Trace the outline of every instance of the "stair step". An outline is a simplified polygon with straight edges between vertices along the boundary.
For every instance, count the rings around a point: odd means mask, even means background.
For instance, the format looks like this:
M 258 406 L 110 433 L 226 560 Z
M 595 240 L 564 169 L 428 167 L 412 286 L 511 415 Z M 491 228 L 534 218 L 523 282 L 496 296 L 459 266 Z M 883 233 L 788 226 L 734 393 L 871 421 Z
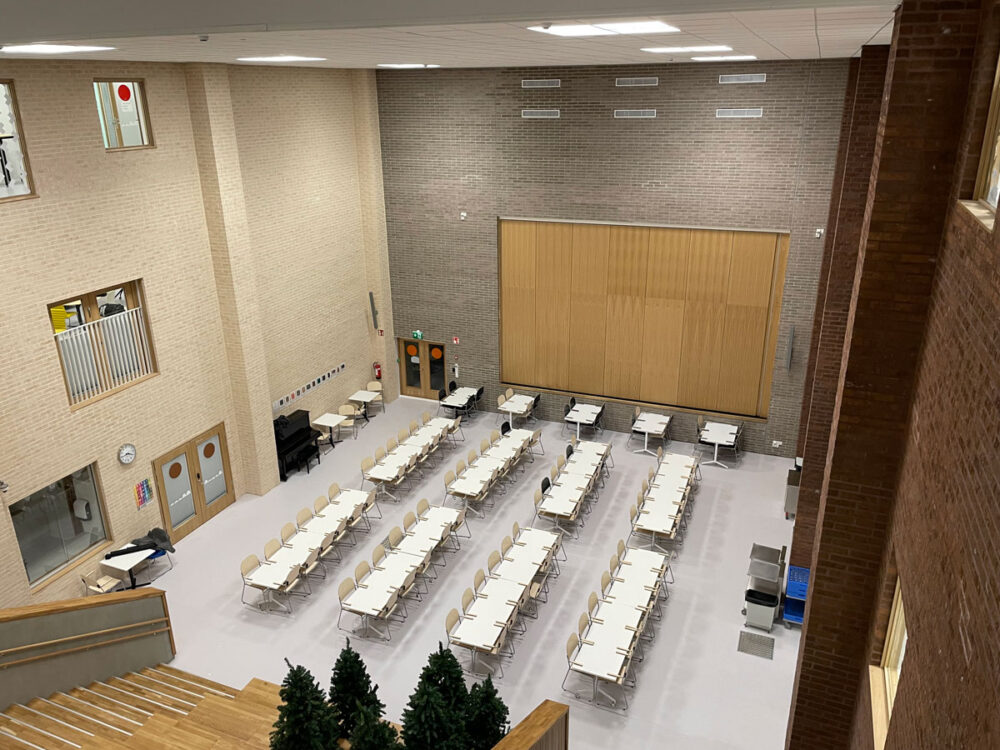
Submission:
M 166 709 L 174 713 L 187 714 L 194 704 L 175 699 L 156 690 L 148 688 L 143 685 L 121 677 L 114 677 L 107 680 L 103 684 L 125 693 L 145 700 L 147 704 L 152 704 L 154 713 Z
M 45 750 L 78 750 L 81 746 L 80 744 L 49 733 L 32 725 L 28 725 L 3 713 L 0 717 L 0 729 L 7 734 L 30 743 Z
M 15 738 L 3 732 L 6 730 L 0 729 L 0 750 L 36 750 L 38 746 Z
M 266 747 L 268 739 L 275 717 L 262 712 L 255 706 L 240 703 L 217 696 L 208 696 L 184 719 L 178 725 L 195 724 L 211 731 L 219 738 L 229 738 L 240 741 L 249 746 L 261 744 Z
M 4 714 L 31 726 L 61 738 L 72 743 L 79 744 L 93 737 L 94 733 L 72 724 L 45 714 L 31 707 L 20 704 L 12 704 Z
M 181 725 L 181 722 L 169 719 L 162 715 L 155 715 L 141 729 L 134 734 L 130 744 L 133 748 L 144 750 L 212 750 L 217 739 L 207 738 L 193 728 Z
M 109 714 L 119 717 L 128 724 L 139 726 L 149 717 L 150 713 L 141 711 L 132 704 L 126 702 L 128 697 L 120 695 L 108 697 L 89 688 L 81 687 L 70 690 L 67 695 L 76 702 L 82 702 L 100 709 L 103 713 L 97 713 L 98 716 Z M 66 704 L 72 706 L 72 702 Z M 54 700 L 58 696 L 53 696 Z
M 213 691 L 234 698 L 239 694 L 239 690 L 233 688 L 227 685 L 196 675 L 186 672 L 165 664 L 160 664 L 153 668 L 154 671 L 169 675 L 177 679 L 195 684 Z
M 278 707 L 282 702 L 280 696 L 280 687 L 273 683 L 255 678 L 250 680 L 240 693 L 236 701 L 250 703 L 264 709 L 276 712 Z
M 42 699 L 35 699 L 27 704 L 27 707 L 51 718 L 79 728 L 88 732 L 93 736 L 104 737 L 112 740 L 123 741 L 129 737 L 132 732 L 122 731 L 107 723 L 96 720 L 84 713 L 70 709 L 50 700 Z
M 198 704 L 204 696 L 202 693 L 173 685 L 158 678 L 138 673 L 126 673 L 121 678 L 150 690 L 155 691 L 160 694 L 189 705 L 189 710 Z
M 117 713 L 110 709 L 104 709 L 97 705 L 95 701 L 89 701 L 63 693 L 55 693 L 46 700 L 63 708 L 67 711 L 86 717 L 95 722 L 99 722 L 116 728 L 127 734 L 131 734 L 142 722 L 138 720 L 130 720 L 121 713 Z M 129 710 L 137 716 L 141 715 Z M 123 707 L 123 711 L 128 710 Z
M 162 710 L 173 715 L 181 715 L 183 712 L 177 712 L 171 708 L 167 708 L 147 700 L 131 690 L 118 688 L 106 683 L 97 682 L 88 685 L 87 689 L 112 700 L 130 705 L 146 714 L 143 723 L 152 715 Z

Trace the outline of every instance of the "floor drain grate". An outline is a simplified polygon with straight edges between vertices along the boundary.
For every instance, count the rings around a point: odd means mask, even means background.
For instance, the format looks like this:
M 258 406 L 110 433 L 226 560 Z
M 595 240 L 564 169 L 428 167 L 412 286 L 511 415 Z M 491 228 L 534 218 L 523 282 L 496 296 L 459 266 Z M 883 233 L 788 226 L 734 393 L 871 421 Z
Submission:
M 774 643 L 774 638 L 745 631 L 741 631 L 739 637 L 738 651 L 763 658 L 769 659 L 773 659 Z

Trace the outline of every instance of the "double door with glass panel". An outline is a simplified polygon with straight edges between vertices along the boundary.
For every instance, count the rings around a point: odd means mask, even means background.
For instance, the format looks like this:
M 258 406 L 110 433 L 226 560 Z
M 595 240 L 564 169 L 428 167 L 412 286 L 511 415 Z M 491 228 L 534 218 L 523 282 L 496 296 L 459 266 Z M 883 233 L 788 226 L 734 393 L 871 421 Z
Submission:
M 161 457 L 154 462 L 154 470 L 164 523 L 174 542 L 183 537 L 232 503 L 235 498 L 230 471 L 224 424 L 220 424 Z
M 398 355 L 400 366 L 400 376 L 401 394 L 437 400 L 440 389 L 446 390 L 447 372 L 444 344 L 412 339 L 400 338 L 398 342 Z

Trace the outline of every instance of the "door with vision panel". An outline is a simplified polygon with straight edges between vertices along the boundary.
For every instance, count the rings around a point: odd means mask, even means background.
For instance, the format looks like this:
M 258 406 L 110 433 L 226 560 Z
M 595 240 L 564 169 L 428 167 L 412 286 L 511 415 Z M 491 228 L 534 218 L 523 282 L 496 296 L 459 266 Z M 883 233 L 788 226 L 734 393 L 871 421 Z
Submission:
M 539 222 L 536 231 L 535 356 L 536 360 L 535 376 L 537 385 L 565 391 L 569 386 L 569 363 L 571 296 L 571 277 L 567 270 L 572 269 L 573 249 L 573 226 L 569 224 Z
M 688 269 L 690 256 L 691 230 L 679 229 L 652 228 L 650 232 L 643 334 L 643 363 L 641 375 L 640 400 L 666 404 L 677 403 L 681 361 L 681 350 L 686 301 Z
M 500 250 L 499 267 L 500 272 L 501 380 L 509 383 L 535 384 L 536 364 L 535 324 L 536 308 L 536 222 L 514 221 L 503 220 L 498 225 Z
M 650 229 L 646 227 L 616 226 L 611 228 L 608 270 L 606 352 L 603 394 L 626 399 L 639 399 L 640 393 L 644 338 L 643 329 Z

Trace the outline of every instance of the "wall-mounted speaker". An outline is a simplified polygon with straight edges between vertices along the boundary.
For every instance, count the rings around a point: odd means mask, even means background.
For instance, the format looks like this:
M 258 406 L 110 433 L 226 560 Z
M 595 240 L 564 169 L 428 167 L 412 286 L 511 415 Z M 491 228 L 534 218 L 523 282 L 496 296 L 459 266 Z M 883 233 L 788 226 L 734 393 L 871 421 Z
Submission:
M 375 305 L 374 297 L 373 292 L 369 291 L 369 298 L 373 327 L 375 330 L 379 330 L 378 317 L 378 312 Z

